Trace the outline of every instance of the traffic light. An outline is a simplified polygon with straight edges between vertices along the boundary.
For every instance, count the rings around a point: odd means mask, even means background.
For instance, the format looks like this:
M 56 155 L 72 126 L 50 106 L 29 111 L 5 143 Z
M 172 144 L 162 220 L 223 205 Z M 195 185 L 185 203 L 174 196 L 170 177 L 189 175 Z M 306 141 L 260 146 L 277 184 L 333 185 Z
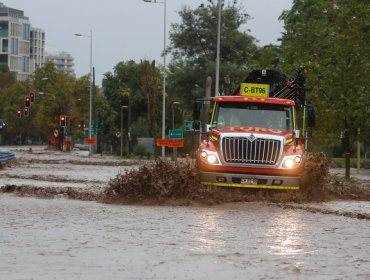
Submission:
M 25 99 L 25 107 L 30 107 L 30 103 L 31 101 L 30 96 L 26 96 Z
M 21 109 L 18 108 L 17 111 L 17 118 L 21 118 Z
M 34 102 L 35 96 L 34 92 L 30 92 L 29 97 L 30 95 L 30 101 L 33 102 Z
M 60 115 L 60 127 L 66 127 L 67 125 L 66 126 L 67 122 L 67 116 L 63 115 Z
M 27 117 L 29 116 L 29 107 L 24 107 L 24 116 Z

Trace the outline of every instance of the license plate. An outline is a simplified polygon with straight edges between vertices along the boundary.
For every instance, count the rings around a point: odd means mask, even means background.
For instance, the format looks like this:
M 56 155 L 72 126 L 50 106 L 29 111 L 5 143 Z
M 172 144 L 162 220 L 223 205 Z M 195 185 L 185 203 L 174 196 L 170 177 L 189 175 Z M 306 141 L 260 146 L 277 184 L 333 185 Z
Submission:
M 242 178 L 241 180 L 241 184 L 247 184 L 256 185 L 258 184 L 258 180 L 253 178 L 254 179 L 250 178 Z

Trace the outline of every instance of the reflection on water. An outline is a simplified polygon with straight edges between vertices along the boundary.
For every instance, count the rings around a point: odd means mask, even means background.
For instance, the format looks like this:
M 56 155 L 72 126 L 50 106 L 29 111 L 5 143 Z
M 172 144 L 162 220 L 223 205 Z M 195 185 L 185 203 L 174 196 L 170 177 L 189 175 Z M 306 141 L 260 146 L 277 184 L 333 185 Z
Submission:
M 213 253 L 222 253 L 226 251 L 230 251 L 247 253 L 248 255 L 259 254 L 260 250 L 264 251 L 271 255 L 282 256 L 287 256 L 313 253 L 310 238 L 306 238 L 307 232 L 307 225 L 304 220 L 304 214 L 286 210 L 276 212 L 275 208 L 266 208 L 258 210 L 252 208 L 244 211 L 240 209 L 236 211 L 231 208 L 220 211 L 199 211 L 195 213 L 193 222 L 188 226 L 192 233 L 194 241 L 189 245 L 189 250 L 202 254 Z
M 311 253 L 313 252 L 304 251 L 306 250 L 304 249 L 310 247 L 309 240 L 305 238 L 305 223 L 302 222 L 302 215 L 288 211 L 289 212 L 279 212 L 279 214 L 275 214 L 272 218 L 271 225 L 267 229 L 265 233 L 268 242 L 267 246 L 270 254 L 283 256 L 284 255 L 293 255 Z
M 195 217 L 195 220 L 193 225 L 194 237 L 196 244 L 190 250 L 200 253 L 217 253 L 222 252 L 225 245 L 224 232 L 224 224 L 222 223 L 223 219 L 218 217 L 217 213 L 213 212 L 203 211 L 198 211 Z

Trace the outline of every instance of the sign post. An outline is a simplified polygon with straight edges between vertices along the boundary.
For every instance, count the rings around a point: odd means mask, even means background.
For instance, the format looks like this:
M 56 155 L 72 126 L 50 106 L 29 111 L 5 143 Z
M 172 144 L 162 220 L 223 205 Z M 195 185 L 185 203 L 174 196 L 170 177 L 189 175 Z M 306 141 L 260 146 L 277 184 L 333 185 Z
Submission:
M 182 139 L 183 141 L 183 130 L 177 129 L 171 129 L 173 130 L 169 130 L 169 138 L 172 139 Z M 173 160 L 176 161 L 177 161 L 177 147 L 174 147 L 173 150 Z
M 172 139 L 182 139 L 183 137 L 183 130 L 177 129 L 171 129 L 173 130 L 169 130 L 169 138 Z

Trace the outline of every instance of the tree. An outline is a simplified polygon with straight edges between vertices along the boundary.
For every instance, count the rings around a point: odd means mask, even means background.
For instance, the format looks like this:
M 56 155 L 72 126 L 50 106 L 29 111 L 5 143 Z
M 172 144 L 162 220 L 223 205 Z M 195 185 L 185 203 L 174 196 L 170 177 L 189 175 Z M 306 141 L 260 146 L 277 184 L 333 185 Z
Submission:
M 27 83 L 24 81 L 15 81 L 12 85 L 2 90 L 0 98 L 1 102 L 1 116 L 5 121 L 7 125 L 6 127 L 7 131 L 6 140 L 10 141 L 9 137 L 14 139 L 18 137 L 17 141 L 23 142 L 26 135 L 29 135 L 37 133 L 35 128 L 32 123 L 33 118 L 34 120 L 34 116 L 31 112 L 29 117 L 24 117 L 25 96 L 27 95 L 28 89 Z M 19 107 L 21 110 L 22 118 L 17 118 L 17 110 Z
M 253 59 L 253 64 L 254 62 L 253 68 L 256 69 L 269 69 L 278 70 L 279 72 L 281 65 L 280 66 L 281 54 L 281 48 L 282 47 L 270 44 L 259 48 L 258 49 Z
M 156 109 L 160 103 L 158 97 L 157 92 L 159 92 L 161 84 L 160 81 L 159 69 L 155 66 L 155 62 L 150 62 L 145 60 L 138 63 L 132 60 L 129 61 L 116 63 L 113 73 L 109 72 L 105 74 L 103 81 L 104 94 L 115 112 L 119 112 L 120 112 L 122 106 L 129 106 L 129 123 L 133 126 L 140 125 L 136 123 L 140 117 L 145 116 L 147 120 L 150 136 L 156 135 L 158 131 L 159 116 Z M 116 126 L 120 128 L 120 114 L 118 113 L 116 120 Z M 147 131 L 142 131 L 143 134 L 147 134 Z M 135 133 L 139 131 L 138 129 L 134 129 Z M 140 136 L 142 135 L 133 135 L 133 137 Z
M 64 72 L 58 72 L 55 68 L 53 62 L 47 62 L 43 67 L 35 71 L 34 78 L 31 82 L 32 86 L 29 91 L 36 92 L 36 101 L 32 106 L 36 109 L 34 126 L 49 138 L 52 137 L 52 131 L 59 128 L 59 115 L 67 115 L 69 119 L 69 123 L 68 125 L 69 131 L 65 131 L 69 134 L 78 131 L 78 126 L 81 122 L 80 118 L 81 118 L 86 109 L 80 107 L 83 101 L 85 105 L 87 98 L 86 92 L 89 85 L 88 80 L 83 78 L 80 81 L 75 79 L 72 75 Z M 39 92 L 45 93 L 42 95 L 37 94 Z M 82 117 L 87 118 L 87 114 Z
M 160 79 L 158 70 L 155 66 L 155 60 L 151 63 L 148 61 L 142 61 L 141 64 L 142 69 L 141 80 L 142 88 L 146 98 L 147 102 L 147 119 L 149 132 L 149 136 L 155 135 L 158 130 L 157 109 L 158 106 L 157 99 L 158 84 L 160 83 Z
M 282 39 L 283 68 L 289 71 L 300 65 L 306 65 L 309 71 L 308 85 L 309 91 L 308 95 L 318 109 L 318 124 L 317 139 L 321 145 L 332 146 L 338 144 L 340 131 L 345 128 L 345 119 L 350 125 L 353 132 L 359 127 L 363 133 L 363 139 L 369 138 L 370 123 L 363 120 L 369 120 L 369 86 L 368 77 L 370 73 L 370 38 L 369 34 L 370 24 L 370 2 L 361 0 L 345 1 L 331 0 L 327 1 L 321 0 L 294 0 L 292 9 L 283 13 L 281 17 L 284 22 L 286 31 Z
M 14 75 L 9 71 L 9 69 L 8 65 L 4 63 L 0 63 L 0 95 L 2 90 L 3 89 L 12 85 L 15 81 Z
M 173 60 L 169 66 L 169 89 L 172 94 L 172 99 L 180 100 L 188 110 L 190 110 L 192 101 L 204 95 L 204 87 L 207 76 L 214 76 L 217 51 L 217 39 L 218 1 L 213 1 L 209 0 L 207 5 L 202 4 L 194 10 L 185 8 L 179 12 L 182 22 L 171 26 L 170 36 L 171 44 L 169 50 L 173 56 Z M 223 6 L 222 13 L 220 47 L 220 92 L 228 92 L 237 87 L 251 69 L 251 65 L 253 65 L 253 58 L 258 50 L 253 37 L 240 29 L 246 24 L 249 17 L 242 6 L 238 5 L 237 1 Z
M 83 127 L 87 129 L 89 121 L 89 97 L 90 77 L 84 76 L 78 79 L 67 73 L 57 71 L 52 62 L 46 62 L 43 67 L 36 70 L 29 80 L 23 81 L 16 81 L 6 88 L 0 90 L 0 98 L 2 106 L 0 109 L 0 113 L 7 123 L 7 137 L 10 142 L 16 137 L 24 142 L 25 136 L 31 136 L 34 138 L 50 140 L 53 136 L 53 131 L 60 128 L 59 119 L 59 115 L 68 115 L 68 127 L 64 131 L 73 138 L 72 141 L 82 141 L 86 136 L 86 132 Z M 111 121 L 112 113 L 104 100 L 101 101 L 98 89 L 94 88 L 93 107 L 96 111 L 95 114 L 99 121 L 111 126 Z M 25 98 L 32 91 L 35 96 L 35 100 L 31 103 L 29 116 L 25 117 L 22 112 L 22 118 L 17 118 L 17 107 L 23 111 Z

